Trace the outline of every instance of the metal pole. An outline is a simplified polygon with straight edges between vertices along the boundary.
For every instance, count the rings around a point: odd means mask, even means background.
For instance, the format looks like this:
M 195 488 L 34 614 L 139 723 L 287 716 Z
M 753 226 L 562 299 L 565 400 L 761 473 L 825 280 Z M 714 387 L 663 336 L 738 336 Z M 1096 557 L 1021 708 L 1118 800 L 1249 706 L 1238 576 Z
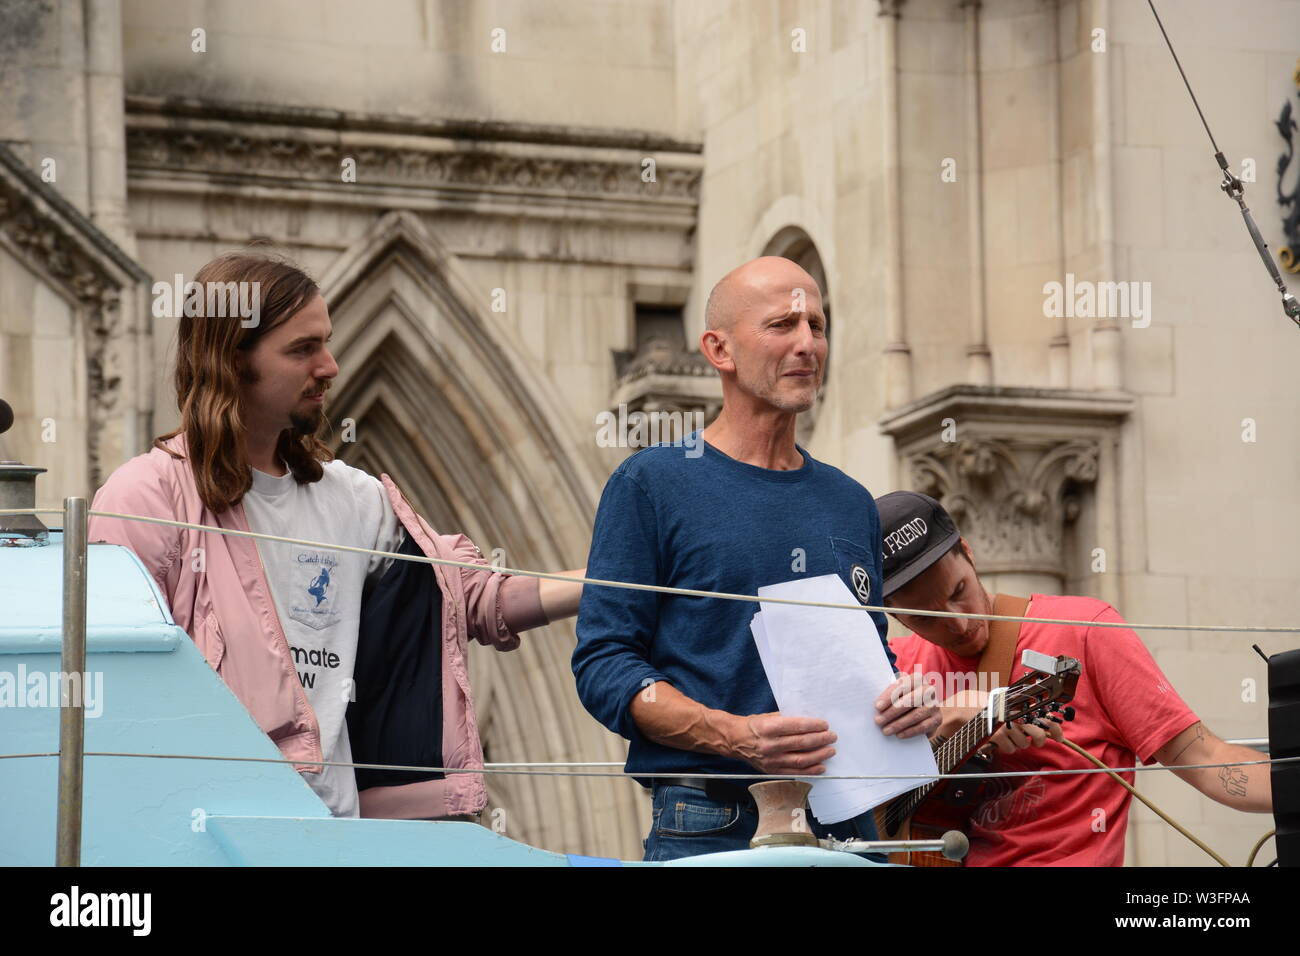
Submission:
M 834 841 L 822 841 L 823 845 L 831 849 L 854 853 L 874 853 L 887 854 L 905 852 L 938 852 L 947 859 L 955 861 L 963 859 L 969 850 L 969 841 L 965 834 L 959 831 L 952 830 L 945 833 L 942 838 L 933 839 L 885 840 L 868 841 L 864 840 Z
M 83 790 L 85 667 L 86 645 L 86 574 L 88 505 L 86 498 L 66 498 L 64 504 L 63 541 L 63 593 L 61 679 L 60 725 L 56 865 L 61 866 L 80 866 Z

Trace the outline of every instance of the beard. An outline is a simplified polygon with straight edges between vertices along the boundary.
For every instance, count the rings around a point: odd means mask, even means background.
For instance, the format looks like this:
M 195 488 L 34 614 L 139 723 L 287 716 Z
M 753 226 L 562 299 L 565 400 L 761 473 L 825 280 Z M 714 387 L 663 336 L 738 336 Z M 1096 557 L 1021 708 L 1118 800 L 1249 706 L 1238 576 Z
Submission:
M 820 374 L 816 380 L 816 387 L 804 395 L 797 396 L 780 394 L 780 385 L 781 379 L 771 382 L 741 372 L 742 364 L 737 361 L 737 381 L 743 391 L 762 399 L 781 411 L 796 414 L 807 412 L 815 404 L 817 395 L 820 390 Z
M 304 412 L 296 409 L 289 414 L 290 426 L 286 430 L 290 439 L 316 436 L 326 422 L 323 405 L 313 407 L 310 411 Z M 243 365 L 239 370 L 238 375 L 241 385 L 250 386 L 259 384 L 262 376 L 250 365 Z M 320 387 L 327 391 L 330 383 L 323 383 Z
M 307 413 L 295 411 L 290 414 L 291 427 L 290 432 L 293 437 L 306 436 L 313 436 L 320 430 L 325 421 L 324 409 L 318 407 Z

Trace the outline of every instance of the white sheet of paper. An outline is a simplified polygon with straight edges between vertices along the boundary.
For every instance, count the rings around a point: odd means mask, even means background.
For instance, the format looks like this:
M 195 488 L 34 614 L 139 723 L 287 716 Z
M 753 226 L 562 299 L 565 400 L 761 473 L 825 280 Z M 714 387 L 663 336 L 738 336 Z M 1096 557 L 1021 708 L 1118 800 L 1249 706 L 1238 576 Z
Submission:
M 923 735 L 903 740 L 883 734 L 875 723 L 874 699 L 895 679 L 874 623 L 866 612 L 775 604 L 764 601 L 750 628 L 781 713 L 826 719 L 837 738 L 834 755 L 826 764 L 827 775 L 884 774 L 890 773 L 934 775 L 938 772 L 931 748 Z M 887 800 L 924 784 L 927 779 L 823 780 L 811 776 L 810 809 L 824 825 L 849 819 Z M 758 592 L 760 598 L 777 598 L 851 604 L 857 601 L 839 576 L 832 574 L 762 587 Z
M 768 642 L 761 612 L 755 614 L 751 621 L 751 631 L 770 685 L 778 699 L 778 708 L 780 697 L 776 689 L 781 683 L 781 674 L 784 663 L 776 658 Z M 821 780 L 817 785 L 820 793 L 824 795 L 840 790 L 853 787 L 855 782 L 844 780 Z M 808 778 L 811 783 L 818 778 Z

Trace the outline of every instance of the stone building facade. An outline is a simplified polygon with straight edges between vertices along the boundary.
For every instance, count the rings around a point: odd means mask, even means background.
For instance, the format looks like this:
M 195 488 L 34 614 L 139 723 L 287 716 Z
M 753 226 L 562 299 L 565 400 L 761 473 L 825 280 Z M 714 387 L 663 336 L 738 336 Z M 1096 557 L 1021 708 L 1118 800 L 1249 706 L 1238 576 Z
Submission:
M 908 486 L 942 497 L 958 518 L 992 587 L 1099 595 L 1136 622 L 1298 624 L 1290 531 L 1300 525 L 1300 391 L 1289 361 L 1298 344 L 1232 206 L 1219 194 L 1212 152 L 1146 6 L 1109 0 L 662 0 L 279 2 L 0 0 L 0 395 L 15 405 L 17 424 L 0 451 L 42 467 L 41 506 L 93 490 L 109 471 L 176 422 L 168 373 L 176 321 L 151 309 L 150 287 L 256 239 L 275 244 L 319 278 L 335 322 L 337 454 L 372 473 L 389 472 L 437 528 L 463 530 L 507 566 L 549 569 L 582 565 L 601 484 L 628 449 L 598 443 L 597 415 L 613 410 L 716 413 L 721 391 L 695 348 L 711 283 L 741 261 L 763 253 L 792 257 L 818 278 L 831 313 L 831 359 L 824 396 L 800 427 L 808 448 L 878 492 Z M 1290 0 L 1261 0 L 1239 18 L 1213 17 L 1211 4 L 1166 5 L 1165 20 L 1222 149 L 1259 170 L 1247 194 L 1272 247 L 1284 245 L 1270 177 L 1284 145 L 1273 117 L 1296 89 L 1300 7 Z M 568 662 L 575 634 L 570 623 L 532 634 L 515 654 L 474 653 L 473 678 L 489 761 L 618 760 L 624 748 L 577 703 Z M 489 781 L 506 834 L 549 849 L 637 857 L 648 806 L 632 782 L 510 776 Z M 1263 737 L 1266 731 L 1264 669 L 1243 635 L 1153 631 L 1142 635 L 1175 686 L 1221 737 Z M 1221 852 L 1240 859 L 1270 823 L 1213 804 L 1167 773 L 1145 773 L 1139 785 Z M 1202 864 L 1198 851 L 1140 806 L 1130 827 L 1130 864 Z M 1090 307 L 1052 309 L 1048 284 L 1107 283 Z M 1266 651 L 1292 647 L 1293 635 L 1269 635 Z

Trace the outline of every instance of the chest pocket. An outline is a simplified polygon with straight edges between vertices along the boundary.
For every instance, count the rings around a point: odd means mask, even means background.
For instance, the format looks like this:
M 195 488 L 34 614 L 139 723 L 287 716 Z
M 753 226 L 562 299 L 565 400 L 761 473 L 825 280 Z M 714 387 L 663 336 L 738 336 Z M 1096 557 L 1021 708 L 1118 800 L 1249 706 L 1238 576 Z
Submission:
M 290 589 L 286 597 L 287 613 L 291 619 L 316 631 L 322 631 L 333 626 L 341 619 L 345 603 L 353 599 L 351 593 L 355 588 L 356 562 L 320 552 L 299 552 L 285 564 Z
M 877 577 L 876 573 L 877 559 L 868 548 L 846 538 L 831 536 L 830 542 L 835 564 L 835 569 L 861 604 L 878 604 L 876 591 Z

